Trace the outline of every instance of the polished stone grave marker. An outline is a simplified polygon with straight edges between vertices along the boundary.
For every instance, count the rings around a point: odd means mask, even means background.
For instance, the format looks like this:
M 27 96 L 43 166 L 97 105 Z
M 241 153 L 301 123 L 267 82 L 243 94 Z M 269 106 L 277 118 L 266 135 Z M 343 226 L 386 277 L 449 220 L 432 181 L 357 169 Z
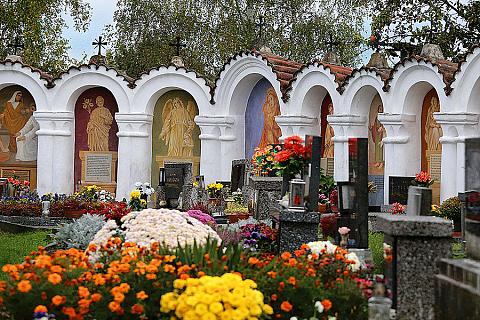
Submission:
M 241 159 L 237 160 L 233 160 L 232 162 L 231 183 L 231 191 L 235 193 L 238 189 L 242 190 L 243 186 L 247 184 L 248 182 L 248 174 L 249 168 L 247 167 L 251 166 L 251 161 L 247 159 Z
M 408 199 L 408 192 L 409 186 L 411 186 L 413 181 L 416 177 L 400 176 L 389 176 L 389 204 L 398 203 L 403 205 L 407 205 Z
M 182 206 L 189 206 L 190 204 L 191 193 L 193 188 L 192 179 L 192 163 L 183 163 L 165 162 L 165 195 L 167 200 L 168 208 L 178 208 L 178 200 L 181 192 L 182 194 Z

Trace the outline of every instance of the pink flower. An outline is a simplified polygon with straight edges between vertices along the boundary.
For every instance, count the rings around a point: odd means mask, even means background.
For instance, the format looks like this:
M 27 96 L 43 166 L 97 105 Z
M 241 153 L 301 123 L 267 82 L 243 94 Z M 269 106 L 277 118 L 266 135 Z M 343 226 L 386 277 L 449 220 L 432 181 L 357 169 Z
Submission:
M 344 235 L 348 234 L 351 230 L 347 227 L 340 227 L 338 230 L 338 231 L 340 235 Z

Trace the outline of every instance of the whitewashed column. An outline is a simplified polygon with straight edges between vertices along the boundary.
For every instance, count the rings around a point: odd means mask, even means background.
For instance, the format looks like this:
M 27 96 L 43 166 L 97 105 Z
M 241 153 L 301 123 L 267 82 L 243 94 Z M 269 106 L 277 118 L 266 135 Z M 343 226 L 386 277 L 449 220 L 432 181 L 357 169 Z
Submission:
M 233 141 L 234 137 L 227 134 L 226 127 L 233 125 L 234 121 L 232 118 L 224 116 L 198 116 L 194 118 L 196 123 L 200 128 L 201 132 L 200 138 L 201 142 L 201 156 L 200 171 L 202 175 L 204 175 L 206 183 L 210 183 L 219 180 L 228 180 L 231 178 L 225 174 L 226 171 L 231 164 L 231 159 L 229 163 L 228 151 L 225 155 L 222 149 L 223 142 Z
M 145 114 L 125 114 L 117 113 L 115 117 L 118 125 L 119 131 L 117 135 L 119 139 L 118 154 L 117 185 L 116 199 L 129 198 L 129 192 L 133 189 L 135 182 L 151 182 L 152 140 L 151 134 L 152 128 L 153 116 Z
M 280 140 L 284 140 L 285 138 L 293 135 L 297 135 L 303 138 L 306 135 L 320 135 L 320 130 L 318 118 L 316 118 L 305 116 L 284 115 L 275 117 L 277 123 L 281 129 L 282 133 Z
M 329 115 L 327 120 L 334 130 L 334 175 L 335 181 L 340 182 L 347 181 L 349 180 L 348 151 L 348 142 L 349 138 L 363 138 L 368 137 L 367 121 L 365 116 L 353 115 L 347 115 Z
M 420 149 L 417 144 L 411 141 L 412 136 L 419 134 L 416 124 L 416 116 L 409 114 L 379 114 L 378 118 L 385 128 L 388 135 L 383 139 L 385 159 L 384 188 L 384 203 L 388 205 L 389 197 L 389 176 L 413 176 L 419 171 L 421 164 L 421 154 Z
M 37 170 L 37 190 L 40 196 L 47 193 L 72 194 L 74 190 L 74 112 L 53 112 L 37 111 L 33 114 L 41 129 L 37 131 L 38 143 Z
M 442 145 L 441 178 L 441 202 L 458 194 L 458 192 L 463 192 L 465 188 L 465 139 L 472 137 L 479 137 L 480 135 L 478 124 L 479 118 L 479 114 L 461 113 L 435 113 L 434 116 L 437 122 L 442 128 L 443 135 L 440 141 Z

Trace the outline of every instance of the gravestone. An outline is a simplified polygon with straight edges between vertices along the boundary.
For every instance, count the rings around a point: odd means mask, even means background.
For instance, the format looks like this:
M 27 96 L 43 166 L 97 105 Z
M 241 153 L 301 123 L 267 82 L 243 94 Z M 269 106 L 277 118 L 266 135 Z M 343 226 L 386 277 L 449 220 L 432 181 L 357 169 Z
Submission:
M 262 220 L 266 219 L 270 217 L 270 212 L 271 208 L 275 206 L 277 202 L 281 197 L 281 191 L 283 179 L 282 177 L 260 177 L 254 176 L 250 178 L 250 185 L 253 190 L 254 200 L 254 214 L 256 219 Z
M 443 259 L 440 264 L 440 270 L 436 277 L 436 292 L 435 296 L 436 308 L 436 319 L 440 320 L 461 319 L 480 319 L 480 138 L 465 139 L 465 192 L 459 195 L 463 201 L 462 226 L 462 230 L 464 228 L 466 250 L 468 258 L 460 259 Z
M 393 307 L 396 311 L 396 320 L 420 319 L 425 320 L 435 320 L 434 314 L 435 296 L 435 274 L 439 271 L 438 264 L 443 257 L 448 257 L 451 253 L 451 242 L 452 228 L 450 222 L 439 217 L 380 214 L 377 218 L 377 226 L 379 231 L 384 233 L 384 251 L 387 245 L 392 258 L 391 263 L 387 263 L 387 270 L 386 275 L 389 287 L 392 291 L 393 297 Z
M 310 212 L 318 212 L 319 190 L 320 177 L 321 157 L 321 137 L 317 136 L 307 135 L 305 139 L 305 145 L 309 153 L 309 164 L 308 193 L 307 210 Z
M 245 186 L 248 182 L 248 176 L 249 166 L 251 166 L 251 161 L 247 159 L 241 159 L 237 160 L 233 160 L 232 162 L 231 183 L 231 191 L 235 193 L 238 189 L 242 190 L 243 186 Z
M 349 182 L 338 182 L 339 196 L 339 208 L 341 215 L 338 220 L 338 227 L 347 227 L 351 230 L 350 233 L 349 247 L 363 249 L 368 249 L 368 214 L 369 210 L 368 187 L 368 138 L 349 138 Z
M 369 206 L 375 208 L 375 211 L 380 211 L 380 207 L 385 204 L 384 203 L 384 176 L 382 175 L 369 175 L 368 179 L 375 184 L 376 188 L 376 192 L 372 193 L 369 193 Z
M 403 205 L 407 205 L 408 201 L 408 190 L 412 183 L 415 177 L 402 176 L 389 176 L 389 204 L 398 203 Z
M 190 205 L 191 194 L 193 189 L 192 178 L 192 163 L 185 163 L 165 162 L 165 195 L 167 200 L 168 208 L 177 208 L 179 203 L 178 202 L 179 197 L 182 192 L 182 209 Z

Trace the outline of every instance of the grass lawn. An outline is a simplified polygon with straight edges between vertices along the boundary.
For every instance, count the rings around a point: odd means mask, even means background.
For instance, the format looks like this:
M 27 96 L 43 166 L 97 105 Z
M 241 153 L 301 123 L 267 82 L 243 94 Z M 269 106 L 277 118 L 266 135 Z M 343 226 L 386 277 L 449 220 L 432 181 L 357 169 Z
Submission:
M 6 264 L 13 263 L 18 263 L 22 262 L 25 256 L 30 254 L 32 251 L 36 250 L 38 246 L 44 246 L 48 244 L 47 235 L 51 232 L 47 231 L 41 231 L 18 233 L 9 233 L 0 231 L 0 267 Z

